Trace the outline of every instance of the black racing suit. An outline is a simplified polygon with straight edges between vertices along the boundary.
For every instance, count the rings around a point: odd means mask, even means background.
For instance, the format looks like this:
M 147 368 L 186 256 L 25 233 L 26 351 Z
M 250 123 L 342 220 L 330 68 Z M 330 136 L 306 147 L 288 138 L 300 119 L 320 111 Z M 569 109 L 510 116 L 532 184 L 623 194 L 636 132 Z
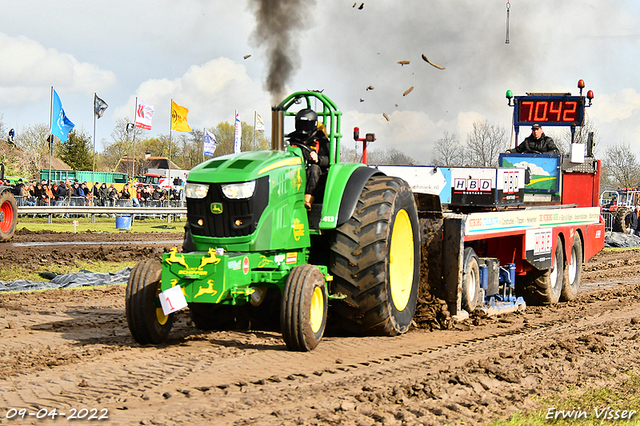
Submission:
M 307 182 L 305 194 L 310 194 L 316 198 L 320 197 L 324 190 L 329 163 L 329 141 L 325 134 L 321 130 L 317 130 L 307 135 L 303 135 L 295 131 L 288 135 L 290 144 L 293 145 L 305 145 L 317 153 L 318 157 L 317 163 L 311 160 L 309 151 L 303 148 L 301 149 L 303 153 L 307 170 Z
M 524 141 L 511 151 L 519 153 L 534 153 L 551 154 L 555 154 L 559 153 L 558 149 L 554 142 L 552 138 L 548 137 L 543 132 L 539 139 L 535 139 L 532 135 L 528 136 Z

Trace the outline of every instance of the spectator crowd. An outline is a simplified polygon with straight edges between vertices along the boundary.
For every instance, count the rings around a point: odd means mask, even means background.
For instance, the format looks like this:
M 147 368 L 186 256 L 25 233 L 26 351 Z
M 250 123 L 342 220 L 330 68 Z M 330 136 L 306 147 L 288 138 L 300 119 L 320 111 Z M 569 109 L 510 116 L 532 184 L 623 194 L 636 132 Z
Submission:
M 125 184 L 119 191 L 113 183 L 108 184 L 96 182 L 91 186 L 85 182 L 67 180 L 49 183 L 45 178 L 40 181 L 25 181 L 20 178 L 15 185 L 11 185 L 8 180 L 3 181 L 4 185 L 12 187 L 18 206 L 110 206 L 175 207 L 183 205 L 183 191 L 178 187 L 170 187 L 163 189 L 156 185 L 133 184 Z

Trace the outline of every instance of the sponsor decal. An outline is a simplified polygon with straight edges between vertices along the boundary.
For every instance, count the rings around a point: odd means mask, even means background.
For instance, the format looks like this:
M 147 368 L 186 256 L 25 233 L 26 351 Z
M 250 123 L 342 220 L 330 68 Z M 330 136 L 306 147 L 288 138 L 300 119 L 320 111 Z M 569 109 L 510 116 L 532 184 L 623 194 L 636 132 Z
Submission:
M 283 254 L 279 254 L 274 257 L 274 262 L 278 264 L 282 263 L 285 259 L 285 255 Z
M 238 270 L 241 268 L 242 264 L 240 260 L 234 260 L 228 262 L 228 269 L 234 270 Z
M 249 258 L 246 256 L 245 256 L 242 263 L 242 268 L 243 272 L 245 275 L 248 274 L 249 270 Z
M 297 253 L 295 252 L 291 253 L 287 253 L 286 258 L 286 264 L 289 264 L 296 263 L 297 259 Z
M 298 241 L 305 235 L 304 224 L 305 223 L 301 223 L 296 217 L 292 226 L 293 228 L 293 235 L 295 240 Z

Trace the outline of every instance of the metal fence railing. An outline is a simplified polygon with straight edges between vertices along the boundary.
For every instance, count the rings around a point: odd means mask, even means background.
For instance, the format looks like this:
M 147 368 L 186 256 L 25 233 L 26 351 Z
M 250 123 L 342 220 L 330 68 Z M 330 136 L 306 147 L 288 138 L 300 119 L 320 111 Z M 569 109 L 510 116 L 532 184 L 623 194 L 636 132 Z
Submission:
M 601 212 L 601 214 L 604 220 L 605 224 L 605 231 L 612 231 L 613 229 L 613 225 L 614 215 L 610 212 Z
M 162 206 L 144 207 L 122 206 L 99 206 L 77 205 L 18 205 L 18 215 L 40 216 L 48 218 L 48 223 L 52 223 L 54 217 L 60 217 L 64 218 L 73 217 L 90 217 L 93 224 L 97 216 L 103 216 L 112 217 L 125 215 L 137 218 L 147 217 L 160 218 L 166 218 L 168 223 L 175 219 L 186 215 L 187 211 L 186 207 L 166 207 Z

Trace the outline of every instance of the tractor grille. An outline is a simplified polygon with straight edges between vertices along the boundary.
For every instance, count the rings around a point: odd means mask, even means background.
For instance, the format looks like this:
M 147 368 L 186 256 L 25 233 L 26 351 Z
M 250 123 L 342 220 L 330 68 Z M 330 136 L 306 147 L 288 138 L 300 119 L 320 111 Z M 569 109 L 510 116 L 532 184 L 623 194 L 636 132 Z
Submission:
M 207 196 L 202 199 L 195 199 L 187 198 L 187 205 L 188 221 L 191 227 L 191 231 L 194 235 L 216 237 L 234 237 L 250 235 L 254 232 L 261 216 L 268 203 L 269 195 L 269 177 L 265 176 L 257 180 L 254 195 L 248 199 L 233 200 L 225 197 L 222 192 L 221 184 L 210 184 Z M 220 205 L 223 210 L 219 213 L 212 213 L 212 205 Z M 201 220 L 202 225 L 198 224 Z

